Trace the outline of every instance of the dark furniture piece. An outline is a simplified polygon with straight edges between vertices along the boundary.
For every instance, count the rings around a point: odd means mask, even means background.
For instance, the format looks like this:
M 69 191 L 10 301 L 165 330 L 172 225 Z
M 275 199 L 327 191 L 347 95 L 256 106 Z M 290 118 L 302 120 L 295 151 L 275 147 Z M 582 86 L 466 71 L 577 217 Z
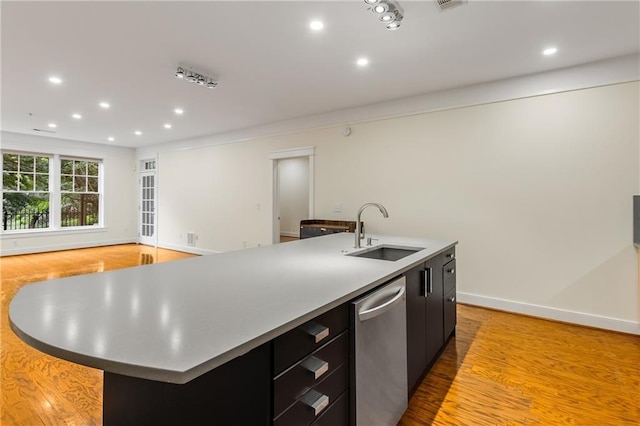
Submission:
M 430 259 L 405 273 L 407 281 L 407 351 L 408 389 L 409 397 L 413 394 L 432 365 L 437 359 L 447 340 L 455 331 L 456 320 L 455 277 L 455 249 L 453 247 Z
M 309 219 L 300 221 L 300 239 L 315 237 L 334 233 L 345 232 L 354 233 L 356 228 L 356 221 L 350 221 L 328 220 L 318 219 Z M 364 232 L 364 226 L 361 221 L 362 228 Z

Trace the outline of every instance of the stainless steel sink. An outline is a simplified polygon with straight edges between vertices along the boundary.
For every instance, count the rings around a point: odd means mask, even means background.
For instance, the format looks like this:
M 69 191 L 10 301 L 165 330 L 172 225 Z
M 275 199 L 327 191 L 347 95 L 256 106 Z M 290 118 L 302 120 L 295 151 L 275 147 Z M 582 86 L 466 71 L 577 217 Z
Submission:
M 380 260 L 392 261 L 396 261 L 424 249 L 417 247 L 393 246 L 391 245 L 380 245 L 382 246 L 377 246 L 370 249 L 348 254 L 348 256 L 361 257 Z

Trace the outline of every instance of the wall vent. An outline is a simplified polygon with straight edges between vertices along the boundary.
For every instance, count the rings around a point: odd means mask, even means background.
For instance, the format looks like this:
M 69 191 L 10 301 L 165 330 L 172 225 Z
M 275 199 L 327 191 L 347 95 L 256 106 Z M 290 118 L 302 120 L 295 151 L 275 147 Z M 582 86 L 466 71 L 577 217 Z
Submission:
M 190 246 L 196 246 L 197 236 L 198 235 L 194 232 L 187 232 L 187 245 Z
M 467 4 L 468 0 L 435 0 L 437 7 L 440 12 L 448 10 L 462 5 Z

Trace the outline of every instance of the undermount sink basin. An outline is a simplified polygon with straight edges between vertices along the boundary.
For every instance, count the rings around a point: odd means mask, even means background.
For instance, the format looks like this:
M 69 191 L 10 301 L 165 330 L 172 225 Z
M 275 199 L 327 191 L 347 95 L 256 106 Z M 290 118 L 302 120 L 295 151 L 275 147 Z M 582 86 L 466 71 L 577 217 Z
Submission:
M 419 251 L 424 248 L 385 245 L 382 245 L 370 249 L 354 253 L 348 254 L 348 256 L 360 257 L 390 261 L 396 261 Z

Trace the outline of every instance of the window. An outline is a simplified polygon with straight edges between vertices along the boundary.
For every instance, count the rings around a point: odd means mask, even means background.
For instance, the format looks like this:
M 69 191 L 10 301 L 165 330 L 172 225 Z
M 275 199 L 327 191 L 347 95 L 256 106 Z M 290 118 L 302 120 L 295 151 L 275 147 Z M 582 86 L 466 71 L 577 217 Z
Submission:
M 99 177 L 100 163 L 96 161 L 71 159 L 61 159 L 61 179 L 60 183 L 61 197 L 61 227 L 87 226 L 99 224 L 100 220 L 99 213 L 100 196 L 99 191 Z
M 49 228 L 50 224 L 49 212 L 50 200 L 50 190 L 49 186 L 50 174 L 50 158 L 45 156 L 4 153 L 2 157 L 3 170 L 2 179 L 2 218 L 3 230 L 15 230 Z
M 57 230 L 101 225 L 103 221 L 101 215 L 102 161 L 94 159 L 66 158 L 56 154 L 52 155 L 27 153 L 2 152 L 2 231 L 20 231 L 42 229 Z

